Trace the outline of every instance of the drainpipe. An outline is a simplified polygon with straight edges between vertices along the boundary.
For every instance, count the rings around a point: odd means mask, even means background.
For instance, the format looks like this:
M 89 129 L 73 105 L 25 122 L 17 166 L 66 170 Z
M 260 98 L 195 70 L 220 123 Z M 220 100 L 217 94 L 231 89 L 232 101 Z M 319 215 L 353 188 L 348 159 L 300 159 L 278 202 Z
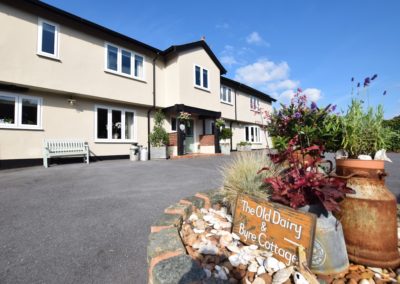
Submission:
M 150 116 L 152 111 L 154 111 L 156 108 L 156 70 L 155 63 L 159 56 L 159 52 L 158 51 L 155 57 L 154 57 L 152 61 L 153 71 L 153 106 L 149 109 L 147 113 L 148 125 L 148 160 L 150 160 L 150 140 L 149 138 L 151 130 Z
M 230 150 L 233 151 L 233 135 L 230 137 L 230 147 L 231 145 Z M 230 128 L 232 132 L 233 133 L 232 129 L 233 121 L 230 121 Z
M 235 121 L 238 125 L 237 120 L 237 91 L 235 88 Z M 231 151 L 233 150 L 232 137 L 231 138 Z M 232 127 L 232 121 L 231 123 L 231 129 Z

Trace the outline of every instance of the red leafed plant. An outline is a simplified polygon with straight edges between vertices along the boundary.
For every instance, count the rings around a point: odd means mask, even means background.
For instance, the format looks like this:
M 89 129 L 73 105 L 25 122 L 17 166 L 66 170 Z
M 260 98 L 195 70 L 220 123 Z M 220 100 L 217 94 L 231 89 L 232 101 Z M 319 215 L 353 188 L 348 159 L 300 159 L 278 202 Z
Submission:
M 298 149 L 296 147 L 298 138 L 296 135 L 289 143 L 289 147 L 282 153 L 272 156 L 271 159 L 276 163 L 288 164 L 279 176 L 265 179 L 265 182 L 271 185 L 272 189 L 271 201 L 272 200 L 296 209 L 305 205 L 320 204 L 328 211 L 340 211 L 339 202 L 344 199 L 346 193 L 355 193 L 352 189 L 346 186 L 346 181 L 334 177 L 330 177 L 319 167 L 319 163 L 322 161 L 323 147 L 315 145 L 304 149 L 300 149 L 301 156 Z M 306 155 L 310 157 L 306 160 L 301 158 Z

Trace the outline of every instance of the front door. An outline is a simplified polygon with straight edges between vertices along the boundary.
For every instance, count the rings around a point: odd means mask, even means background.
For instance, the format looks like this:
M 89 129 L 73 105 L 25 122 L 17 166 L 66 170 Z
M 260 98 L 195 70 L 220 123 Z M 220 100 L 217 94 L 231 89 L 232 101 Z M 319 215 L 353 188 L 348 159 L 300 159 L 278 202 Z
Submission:
M 195 120 L 191 119 L 186 122 L 185 133 L 185 153 L 191 153 L 195 152 L 194 135 L 194 121 Z

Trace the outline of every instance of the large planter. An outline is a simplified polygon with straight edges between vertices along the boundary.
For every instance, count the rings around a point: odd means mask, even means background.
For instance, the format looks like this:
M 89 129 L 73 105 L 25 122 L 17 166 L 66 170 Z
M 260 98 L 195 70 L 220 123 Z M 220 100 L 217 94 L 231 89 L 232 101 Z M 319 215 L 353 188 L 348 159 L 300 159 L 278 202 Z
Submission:
M 153 159 L 167 159 L 168 156 L 167 151 L 167 146 L 155 147 L 152 146 L 150 149 L 150 158 Z
M 384 179 L 385 175 L 384 166 L 384 161 L 374 160 L 370 161 L 349 159 L 336 160 L 336 175 L 349 177 L 346 184 L 357 192 L 354 194 L 348 194 L 346 198 L 341 204 L 341 211 L 336 217 L 342 222 L 349 259 L 357 263 L 375 267 L 392 268 L 397 268 L 400 264 L 400 259 L 397 245 L 398 241 L 397 232 L 397 205 L 395 196 L 386 188 Z
M 225 155 L 230 155 L 230 144 L 228 143 L 220 143 L 220 145 L 221 153 Z
M 238 143 L 237 147 L 237 151 L 242 152 L 247 152 L 252 150 L 251 145 L 239 145 Z
M 317 222 L 316 226 L 311 267 L 312 272 L 324 276 L 342 273 L 347 271 L 349 266 L 349 262 L 347 254 L 343 231 L 341 223 L 333 216 L 331 212 L 325 212 L 321 205 L 312 205 L 300 208 L 301 211 L 313 213 L 317 215 Z

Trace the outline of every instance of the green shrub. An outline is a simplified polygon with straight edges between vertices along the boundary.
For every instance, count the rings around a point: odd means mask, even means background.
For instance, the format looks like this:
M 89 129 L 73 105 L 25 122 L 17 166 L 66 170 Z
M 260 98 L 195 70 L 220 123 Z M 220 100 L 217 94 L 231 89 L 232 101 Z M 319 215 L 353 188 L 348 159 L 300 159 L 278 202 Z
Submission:
M 236 145 L 241 146 L 245 146 L 252 145 L 250 142 L 244 141 L 242 141 Z
M 233 134 L 231 129 L 229 128 L 223 128 L 220 133 L 220 139 L 227 140 L 225 139 L 229 139 L 231 138 Z
M 152 133 L 151 133 L 149 138 L 150 140 L 151 146 L 155 147 L 159 147 L 163 146 L 168 145 L 169 141 L 169 136 L 163 126 L 165 118 L 164 113 L 160 110 L 159 110 L 155 113 L 154 118 L 154 125 Z
M 254 196 L 265 199 L 269 198 L 269 185 L 265 184 L 264 180 L 269 177 L 275 177 L 278 173 L 278 168 L 272 162 L 267 155 L 266 151 L 258 151 L 254 152 L 241 152 L 236 155 L 234 159 L 222 166 L 221 170 L 223 178 L 223 187 L 222 191 L 227 199 L 228 202 L 233 210 L 236 199 L 238 193 L 248 194 Z M 260 170 L 266 167 L 270 170 L 265 170 L 258 174 L 256 173 Z

